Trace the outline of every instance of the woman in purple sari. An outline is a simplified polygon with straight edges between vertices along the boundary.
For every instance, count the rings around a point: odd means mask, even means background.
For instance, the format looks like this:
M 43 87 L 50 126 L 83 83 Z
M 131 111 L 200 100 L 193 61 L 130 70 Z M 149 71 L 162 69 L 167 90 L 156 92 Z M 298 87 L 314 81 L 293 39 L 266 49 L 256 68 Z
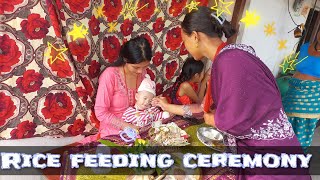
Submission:
M 253 48 L 243 44 L 235 44 L 225 45 L 221 38 L 224 33 L 226 39 L 234 34 L 229 22 L 222 17 L 217 17 L 215 13 L 207 7 L 198 7 L 198 9 L 191 12 L 186 15 L 182 23 L 182 38 L 186 47 L 189 52 L 196 60 L 200 60 L 205 57 L 213 61 L 211 73 L 211 78 L 208 89 L 213 103 L 210 110 L 206 111 L 206 105 L 204 116 L 205 122 L 217 128 L 227 136 L 229 146 L 234 146 L 238 154 L 247 153 L 263 153 L 267 152 L 280 153 L 286 151 L 279 146 L 296 146 L 294 152 L 302 152 L 299 142 L 296 137 L 284 111 L 281 100 L 280 93 L 273 75 L 265 64 L 257 57 Z M 241 169 L 237 175 L 237 179 L 300 179 L 298 180 L 310 179 L 310 175 L 300 176 L 281 176 L 276 174 L 284 174 L 283 171 L 274 171 L 266 176 L 265 171 L 261 171 L 254 169 Z M 199 109 L 200 105 L 184 106 L 169 104 L 162 98 L 158 98 L 154 102 L 165 110 L 178 115 L 191 116 L 195 114 L 199 115 Z M 292 172 L 297 175 L 309 174 L 305 172 Z

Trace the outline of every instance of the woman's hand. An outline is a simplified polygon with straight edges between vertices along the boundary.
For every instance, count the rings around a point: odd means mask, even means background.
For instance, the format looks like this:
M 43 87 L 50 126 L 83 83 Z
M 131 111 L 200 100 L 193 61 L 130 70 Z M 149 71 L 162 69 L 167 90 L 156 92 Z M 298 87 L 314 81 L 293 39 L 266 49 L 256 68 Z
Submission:
M 205 123 L 214 127 L 215 127 L 214 117 L 214 113 L 210 112 L 208 113 L 204 113 L 204 119 Z
M 204 79 L 203 77 L 202 82 L 207 83 L 210 78 L 211 73 L 211 69 L 209 69 L 205 72 Z
M 157 97 L 153 98 L 152 102 L 152 106 L 156 106 L 160 107 L 163 111 L 167 111 L 167 109 L 166 109 L 168 104 L 169 104 L 166 98 L 164 97 Z

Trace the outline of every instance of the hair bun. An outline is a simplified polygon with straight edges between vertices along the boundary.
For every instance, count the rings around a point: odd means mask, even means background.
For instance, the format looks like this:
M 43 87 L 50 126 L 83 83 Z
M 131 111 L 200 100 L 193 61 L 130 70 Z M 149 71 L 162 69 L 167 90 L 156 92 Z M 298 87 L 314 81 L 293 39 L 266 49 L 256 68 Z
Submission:
M 222 30 L 226 38 L 230 38 L 232 36 L 236 33 L 236 30 L 234 30 L 230 22 L 226 20 L 225 20 L 222 25 Z

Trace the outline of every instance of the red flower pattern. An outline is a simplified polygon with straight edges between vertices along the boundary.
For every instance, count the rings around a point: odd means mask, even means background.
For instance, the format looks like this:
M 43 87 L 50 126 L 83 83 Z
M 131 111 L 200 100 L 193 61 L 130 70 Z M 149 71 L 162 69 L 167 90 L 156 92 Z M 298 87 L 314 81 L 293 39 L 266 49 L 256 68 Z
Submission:
M 149 43 L 151 48 L 153 48 L 153 41 L 151 37 L 148 33 L 143 33 L 141 34 L 140 35 L 140 36 L 146 38 L 147 39 Z
M 131 20 L 127 19 L 123 22 L 123 23 L 120 28 L 123 35 L 126 36 L 130 35 L 132 33 L 133 29 L 133 22 Z
M 48 21 L 43 18 L 41 18 L 39 14 L 30 14 L 27 20 L 23 20 L 20 24 L 21 26 L 21 30 L 25 35 L 28 39 L 41 39 L 45 37 L 49 30 L 50 25 Z
M 26 93 L 34 92 L 39 90 L 42 85 L 44 77 L 43 76 L 43 75 L 37 72 L 34 71 L 36 70 L 28 70 L 24 72 L 22 77 L 20 77 L 16 80 L 17 86 L 20 90 L 21 92 Z
M 161 65 L 164 59 L 163 55 L 164 56 L 165 55 L 161 52 L 156 52 L 153 57 L 152 60 L 154 65 L 157 66 Z
M 0 75 L 4 72 L 10 72 L 12 68 L 12 66 L 18 63 L 20 58 L 22 54 L 19 50 L 18 46 L 17 46 L 15 41 L 8 36 L 9 35 L 4 34 L 2 37 L 0 34 Z
M 141 9 L 140 10 L 136 12 L 138 19 L 139 17 L 142 22 L 145 22 L 151 19 L 151 18 L 154 13 L 156 6 L 155 2 L 153 1 L 155 0 L 139 0 L 137 5 L 137 9 Z
M 20 20 L 20 24 L 21 28 L 15 28 L 23 33 L 27 39 L 41 39 L 49 37 L 48 31 L 51 25 L 54 32 L 53 37 L 61 37 L 62 24 L 60 20 L 65 21 L 65 6 L 75 13 L 80 13 L 85 11 L 90 5 L 90 0 L 65 0 L 67 1 L 56 0 L 56 7 L 50 7 L 48 2 L 48 17 L 40 17 L 39 11 L 31 11 L 38 14 L 31 14 L 25 19 Z M 166 12 L 164 19 L 153 17 L 156 5 L 156 1 L 148 0 L 140 0 L 138 4 L 138 8 L 148 3 L 148 7 L 145 7 L 138 11 L 136 20 L 145 22 L 151 19 L 157 19 L 151 24 L 154 31 L 146 32 L 140 24 L 134 26 L 132 21 L 127 19 L 121 24 L 120 28 L 125 40 L 136 33 L 141 34 L 149 40 L 152 47 L 157 43 L 152 35 L 161 36 L 163 32 L 166 18 Z M 45 105 L 39 108 L 44 115 L 51 118 L 45 118 L 52 123 L 57 123 L 65 121 L 70 116 L 74 109 L 74 106 L 68 93 L 54 92 L 45 99 Z M 19 62 L 22 57 L 23 50 L 19 49 L 20 45 L 16 42 L 14 36 L 19 37 L 20 34 L 12 36 L 1 34 L 0 39 L 0 74 L 11 71 Z M 83 68 L 88 71 L 88 75 L 81 79 L 85 87 L 72 88 L 78 95 L 82 102 L 88 105 L 89 98 L 88 94 L 94 95 L 95 86 L 91 80 L 99 76 L 100 70 L 100 64 L 98 60 L 90 60 Z M 43 86 L 44 80 L 44 76 L 35 70 L 27 70 L 21 75 L 15 76 L 18 89 L 23 93 L 36 92 Z M 164 39 L 159 42 L 164 42 L 155 54 L 152 60 L 154 65 L 159 68 L 164 60 L 164 53 L 167 52 L 162 50 L 164 45 L 170 52 L 172 48 L 179 51 L 179 55 L 186 55 L 187 52 L 183 44 L 181 44 L 175 39 L 176 33 L 168 34 L 164 36 L 169 39 Z M 96 117 L 92 105 L 91 110 L 88 114 L 87 119 L 76 119 L 72 124 L 68 123 L 67 128 L 62 130 L 71 135 L 78 135 L 87 130 L 85 124 L 88 119 L 97 128 L 99 128 L 99 122 Z M 106 38 L 102 42 L 100 47 L 102 56 L 112 62 L 118 58 L 118 52 L 122 43 L 116 35 L 110 39 Z M 10 96 L 0 92 L 0 97 L 3 101 L 0 104 L 0 125 L 4 125 L 8 120 L 12 118 L 17 110 L 13 100 Z M 29 138 L 35 135 L 36 124 L 30 119 L 19 123 L 10 133 L 12 139 Z M 77 61 L 83 62 L 88 55 L 95 49 L 91 48 L 87 38 L 84 42 L 64 42 L 69 45 L 70 51 Z M 105 0 L 100 3 L 104 4 L 104 13 L 107 22 L 117 21 L 123 6 L 121 0 Z M 74 74 L 71 62 L 64 52 L 65 61 L 57 60 L 52 64 L 48 64 L 50 69 L 62 78 L 69 77 Z M 97 37 L 100 33 L 100 21 L 93 16 L 86 16 L 91 35 L 94 36 L 92 44 L 96 44 Z M 181 15 L 186 4 L 186 0 L 171 0 L 173 1 L 168 8 L 170 14 L 176 16 Z M 9 13 L 16 9 L 23 0 L 3 0 L 0 4 L 0 12 Z M 170 62 L 165 68 L 165 76 L 173 78 L 178 68 L 178 63 Z M 157 95 L 170 92 L 165 87 L 165 82 L 158 82 L 156 86 Z M 148 69 L 147 71 L 154 80 L 155 76 L 153 69 Z M 63 102 L 57 102 L 58 93 Z M 36 135 L 40 135 L 47 130 L 41 131 Z M 44 29 L 37 28 L 38 23 Z M 35 50 L 39 47 L 31 44 Z M 201 3 L 209 1 L 207 0 L 201 0 Z M 52 84 L 44 84 L 47 87 Z M 165 43 L 169 40 L 169 45 Z M 50 96 L 52 101 L 49 102 Z M 46 19 L 50 19 L 49 23 Z M 65 110 L 71 108 L 69 111 Z
M 163 92 L 164 85 L 160 83 L 157 83 L 156 86 L 156 95 L 158 96 L 162 94 Z
M 47 3 L 48 11 L 52 27 L 53 27 L 55 34 L 57 37 L 61 37 L 61 26 L 58 14 L 57 14 L 55 6 L 52 3 L 52 1 L 47 1 Z M 59 12 L 63 14 L 63 18 L 64 17 L 64 13 L 63 12 Z M 58 1 L 60 0 L 56 0 Z M 61 18 L 62 20 L 62 17 Z
M 1 101 L 0 106 L 0 126 L 3 126 L 8 119 L 14 115 L 14 111 L 16 110 L 16 105 L 15 107 L 14 103 L 11 98 L 4 93 L 2 92 L 0 92 L 0 97 Z
M 63 10 L 62 12 L 63 6 L 63 5 L 61 1 L 62 0 L 56 0 L 56 4 L 59 12 L 59 17 L 60 15 L 61 20 L 65 21 L 65 16 Z
M 178 53 L 182 56 L 183 55 L 187 55 L 188 53 L 188 52 L 184 44 L 185 43 L 182 43 L 180 49 L 180 53 Z
M 169 9 L 169 13 L 175 17 L 182 13 L 183 11 L 183 10 L 187 4 L 187 0 L 172 0 L 171 5 Z
M 73 125 L 70 125 L 68 128 L 69 135 L 70 133 L 72 136 L 76 136 L 80 134 L 82 134 L 85 129 L 85 122 L 80 119 L 78 119 L 74 121 Z
M 103 39 L 103 51 L 102 53 L 105 59 L 108 59 L 109 63 L 112 63 L 116 61 L 114 60 L 117 60 L 120 50 L 120 43 L 118 39 L 114 36 L 108 36 Z
M 35 132 L 36 124 L 32 122 L 29 122 L 29 119 L 18 124 L 17 128 L 12 130 L 10 133 L 12 139 L 16 139 L 29 138 L 33 137 Z
M 155 23 L 153 25 L 153 29 L 155 33 L 158 33 L 162 31 L 165 25 L 165 23 L 162 17 L 158 17 L 160 18 L 157 18 Z
M 166 47 L 167 47 L 171 50 L 173 51 L 174 50 L 178 49 L 181 45 L 182 44 L 181 29 L 180 27 L 175 27 L 168 31 L 166 38 L 166 42 L 165 43 Z
M 69 43 L 69 48 L 73 56 L 74 56 L 78 57 L 76 58 L 75 59 L 80 62 L 84 62 L 85 58 L 89 53 L 90 47 L 87 40 L 85 39 L 78 39 Z
M 69 115 L 70 116 L 72 114 L 73 106 L 71 99 L 67 94 L 66 92 L 60 92 L 58 93 L 50 93 L 46 96 L 44 104 L 44 108 L 41 109 L 42 114 L 44 115 L 45 119 L 50 119 L 50 123 L 59 123 L 59 121 L 65 121 Z
M 153 71 L 151 69 L 147 68 L 146 70 L 148 75 L 150 76 L 151 80 L 155 81 L 153 80 L 155 80 L 155 75 Z
M 76 90 L 77 93 L 83 103 L 86 104 L 87 103 L 88 95 L 86 90 L 82 87 L 77 87 Z
M 122 4 L 121 0 L 104 0 L 104 3 L 103 12 L 106 17 L 108 22 L 112 22 L 117 20 L 123 7 Z
M 0 14 L 4 14 L 5 10 L 7 12 L 13 12 L 14 8 L 14 6 L 19 4 L 23 2 L 23 0 L 2 0 L 0 4 Z
M 51 65 L 50 62 L 50 60 L 48 59 L 49 66 L 51 67 L 52 71 L 53 71 L 57 72 L 57 76 L 61 78 L 71 77 L 73 74 L 73 72 L 70 65 L 69 64 L 68 60 L 63 61 L 59 60 L 54 61 Z
M 173 61 L 171 62 L 166 64 L 166 71 L 165 75 L 168 80 L 171 80 L 173 77 L 175 72 L 176 72 L 178 65 L 179 64 L 175 61 Z
M 98 61 L 93 60 L 92 59 L 91 64 L 88 69 L 90 79 L 91 78 L 95 78 L 99 76 L 100 72 L 100 67 L 101 67 L 100 63 L 96 62 Z
M 94 90 L 90 80 L 86 77 L 81 77 L 82 82 L 85 88 L 87 93 L 89 96 L 93 96 L 93 94 Z
M 93 122 L 93 125 L 97 128 L 99 128 L 100 124 L 100 122 L 97 118 L 94 112 L 94 110 L 92 107 L 91 111 L 90 120 L 92 124 Z
M 100 29 L 99 24 L 100 26 L 100 22 L 99 20 L 94 17 L 96 16 L 92 16 L 90 20 L 89 21 L 89 28 L 91 32 L 92 35 L 95 36 L 99 34 L 100 33 Z
M 81 13 L 85 11 L 84 10 L 88 7 L 89 7 L 90 0 L 65 0 L 65 3 L 68 4 L 70 10 L 74 13 L 81 12 Z

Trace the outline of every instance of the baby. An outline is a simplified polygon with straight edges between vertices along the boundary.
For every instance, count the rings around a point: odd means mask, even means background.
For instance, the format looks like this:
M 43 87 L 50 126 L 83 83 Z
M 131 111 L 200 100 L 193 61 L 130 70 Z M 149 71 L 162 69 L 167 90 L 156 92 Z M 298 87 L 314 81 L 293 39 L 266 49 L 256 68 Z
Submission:
M 151 102 L 153 98 L 154 98 L 156 94 L 156 89 L 155 91 L 156 86 L 154 81 L 151 80 L 149 75 L 146 75 L 145 79 L 141 83 L 135 96 L 136 102 L 135 106 L 133 107 L 129 107 L 123 114 L 122 118 L 124 121 L 132 124 L 139 127 L 143 127 L 153 123 L 154 122 L 170 117 L 170 115 L 168 112 L 164 112 L 159 109 L 160 108 L 155 107 L 151 107 Z

